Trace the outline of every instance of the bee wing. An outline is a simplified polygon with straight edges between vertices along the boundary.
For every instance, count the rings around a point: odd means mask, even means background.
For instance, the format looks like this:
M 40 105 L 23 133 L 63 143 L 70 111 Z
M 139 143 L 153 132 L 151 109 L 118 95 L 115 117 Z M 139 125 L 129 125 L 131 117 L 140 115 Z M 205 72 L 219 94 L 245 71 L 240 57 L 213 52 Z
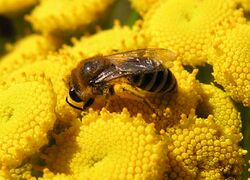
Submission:
M 109 59 L 112 64 L 112 66 L 106 69 L 99 74 L 96 78 L 92 80 L 93 83 L 97 83 L 106 82 L 116 78 L 125 76 L 129 75 L 133 75 L 142 73 L 146 73 L 153 72 L 157 70 L 161 70 L 165 69 L 161 62 L 166 61 L 173 61 L 176 57 L 174 53 L 168 50 L 164 49 L 140 49 L 138 50 L 129 51 L 127 52 L 114 54 L 109 56 L 105 56 L 105 58 Z
M 133 50 L 125 52 L 113 54 L 114 55 L 104 56 L 107 58 L 111 60 L 112 61 L 117 61 L 121 60 L 123 61 L 128 59 L 129 58 L 144 57 L 155 60 L 156 61 L 164 62 L 168 61 L 172 61 L 176 59 L 176 57 L 177 57 L 175 53 L 167 49 L 159 48 L 146 48 L 148 49 L 143 49 Z

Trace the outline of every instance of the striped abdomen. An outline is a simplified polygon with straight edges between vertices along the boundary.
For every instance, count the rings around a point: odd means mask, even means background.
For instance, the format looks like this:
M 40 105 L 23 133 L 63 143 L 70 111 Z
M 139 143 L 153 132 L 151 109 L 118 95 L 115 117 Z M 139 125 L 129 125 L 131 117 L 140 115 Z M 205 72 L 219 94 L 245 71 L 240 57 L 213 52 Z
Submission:
M 164 70 L 162 70 L 148 73 L 144 73 L 133 75 L 131 76 L 130 80 L 132 84 L 144 90 L 156 93 L 164 93 L 169 92 L 174 90 L 176 86 L 176 80 L 174 76 L 170 70 L 166 69 Z

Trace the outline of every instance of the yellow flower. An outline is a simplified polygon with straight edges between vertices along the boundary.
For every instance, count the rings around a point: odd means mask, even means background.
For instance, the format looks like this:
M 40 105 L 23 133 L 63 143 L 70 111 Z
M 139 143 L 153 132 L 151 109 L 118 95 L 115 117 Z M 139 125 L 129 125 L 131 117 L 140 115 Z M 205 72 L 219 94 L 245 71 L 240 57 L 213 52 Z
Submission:
M 52 179 L 56 180 L 101 179 L 222 179 L 233 178 L 240 179 L 246 151 L 239 144 L 243 137 L 241 130 L 241 117 L 230 98 L 244 102 L 247 107 L 250 103 L 249 63 L 250 55 L 249 50 L 250 29 L 239 3 L 248 11 L 247 0 L 130 0 L 132 5 L 143 16 L 132 27 L 122 26 L 116 20 L 113 28 L 105 30 L 97 29 L 94 33 L 92 26 L 98 19 L 102 20 L 105 11 L 115 0 L 52 0 L 43 0 L 33 9 L 30 15 L 25 15 L 35 30 L 44 35 L 32 34 L 23 38 L 10 47 L 11 51 L 0 59 L 0 179 Z M 99 55 L 110 55 L 118 52 L 153 47 L 170 49 L 168 57 L 160 60 L 172 72 L 178 82 L 175 91 L 163 95 L 147 96 L 147 92 L 134 87 L 121 78 L 121 82 L 114 84 L 114 95 L 108 98 L 97 96 L 91 110 L 82 112 L 71 107 L 65 100 L 69 90 L 68 79 L 72 71 L 82 60 Z M 212 64 L 216 82 L 223 86 L 226 92 L 217 88 L 214 84 L 208 85 L 201 84 L 196 77 L 198 70 L 194 69 L 190 74 L 183 65 L 202 65 L 206 63 Z M 10 15 L 33 5 L 38 1 L 31 0 L 9 7 L 13 0 L 6 4 L 5 14 Z M 67 43 L 72 34 L 76 36 L 86 33 L 80 39 L 72 37 L 72 45 L 65 45 L 57 52 L 62 43 Z M 139 93 L 147 98 L 140 98 Z
M 168 153 L 169 163 L 171 167 L 168 176 L 171 179 L 183 178 L 188 179 L 192 179 L 196 178 L 201 179 L 219 179 L 231 176 L 234 177 L 240 177 L 242 170 L 241 168 L 243 164 L 243 157 L 246 153 L 246 151 L 239 147 L 239 143 L 242 139 L 242 135 L 240 131 L 241 127 L 241 122 L 239 114 L 229 97 L 221 90 L 212 85 L 202 85 L 201 90 L 202 102 L 197 106 L 196 113 L 203 118 L 198 118 L 193 109 L 188 117 L 183 114 L 181 117 L 180 123 L 166 129 L 166 132 L 162 132 L 163 136 L 165 134 L 166 139 L 171 139 L 168 144 Z
M 0 90 L 0 150 L 0 168 L 4 168 L 15 167 L 21 164 L 24 159 L 35 153 L 44 145 L 48 143 L 47 132 L 52 129 L 56 118 L 54 113 L 55 103 L 55 98 L 54 93 L 51 87 L 51 83 L 43 77 L 28 75 L 30 76 L 24 75 L 16 78 L 1 85 Z
M 15 0 L 7 0 L 9 1 L 4 0 L 0 0 L 0 14 L 6 14 L 8 15 L 19 12 L 28 8 L 38 3 L 39 0 L 27 0 L 23 1 Z
M 48 169 L 45 169 L 43 172 L 43 177 L 41 178 L 37 178 L 40 180 L 75 180 L 79 179 L 79 178 L 72 176 L 67 175 L 63 173 L 59 174 L 55 174 Z M 34 180 L 36 180 L 35 178 Z
M 82 124 L 75 122 L 73 126 L 61 134 L 56 136 L 56 146 L 49 148 L 46 157 L 48 165 L 54 173 L 64 173 L 79 179 L 119 179 L 133 178 L 146 179 L 161 179 L 164 177 L 164 173 L 167 169 L 166 144 L 157 133 L 153 124 L 149 124 L 145 123 L 141 116 L 133 117 L 125 110 L 121 113 L 110 113 L 106 110 L 102 110 L 99 115 L 97 112 L 91 111 L 82 119 Z
M 51 79 L 53 89 L 56 94 L 57 101 L 55 110 L 57 114 L 57 117 L 61 120 L 67 121 L 71 119 L 72 118 L 76 117 L 76 110 L 69 106 L 66 102 L 66 98 L 68 94 L 69 89 L 68 88 L 68 76 L 71 72 L 72 68 L 76 66 L 75 59 L 73 58 L 68 54 L 64 53 L 65 54 L 61 53 L 60 54 L 54 53 L 55 54 L 50 54 L 46 57 L 41 57 L 40 59 L 33 63 L 28 64 L 10 74 L 5 79 L 5 81 L 10 81 L 12 78 L 19 77 L 24 73 L 28 76 L 31 74 L 44 74 Z
M 238 3 L 243 7 L 246 12 L 250 12 L 250 4 L 249 0 L 233 0 Z
M 67 52 L 77 57 L 79 61 L 85 58 L 86 58 L 98 55 L 107 55 L 121 51 L 125 51 L 131 49 L 137 49 L 143 47 L 144 41 L 143 37 L 140 36 L 138 27 L 130 28 L 126 26 L 121 27 L 118 21 L 116 21 L 114 26 L 112 29 L 106 30 L 101 31 L 91 36 L 83 36 L 80 40 L 74 39 L 73 40 L 74 46 L 70 47 L 64 47 L 63 52 Z
M 202 117 L 207 118 L 208 115 L 211 114 L 215 117 L 214 118 L 215 123 L 222 127 L 225 135 L 234 136 L 236 136 L 233 138 L 238 138 L 239 142 L 242 138 L 240 131 L 242 127 L 240 115 L 229 96 L 223 91 L 213 85 L 202 85 L 202 90 L 201 94 L 202 98 L 202 102 L 198 105 L 197 110 L 197 114 Z
M 47 0 L 43 0 L 33 11 L 30 15 L 25 18 L 30 21 L 34 29 L 41 32 L 46 33 L 52 33 L 57 34 L 64 31 L 74 31 L 80 28 L 84 27 L 88 25 L 99 18 L 110 4 L 114 1 L 112 0 L 70 0 L 72 1 L 64 0 L 52 0 L 54 1 Z
M 184 64 L 193 65 L 201 65 L 205 63 L 207 58 L 206 55 L 206 51 L 211 39 L 213 39 L 214 34 L 219 31 L 224 31 L 233 27 L 237 24 L 245 22 L 242 11 L 241 9 L 237 9 L 236 4 L 229 0 L 202 0 L 204 1 L 196 0 L 166 0 L 153 7 L 145 17 L 144 28 L 145 33 L 148 39 L 150 47 L 160 47 L 169 49 L 177 53 L 179 58 Z
M 32 165 L 30 164 L 26 164 L 22 166 L 17 168 L 13 168 L 8 171 L 5 172 L 5 179 L 29 179 L 27 178 L 31 177 Z
M 213 66 L 215 81 L 224 87 L 225 90 L 234 100 L 243 102 L 244 106 L 250 106 L 250 44 L 249 40 L 250 36 L 250 24 L 240 25 L 230 31 L 228 31 L 226 35 L 216 39 L 213 46 L 209 52 L 209 61 Z
M 9 45 L 9 48 L 8 46 L 10 52 L 4 56 L 0 59 L 0 78 L 4 80 L 4 76 L 8 76 L 9 74 L 10 73 L 19 68 L 20 68 L 26 64 L 36 61 L 38 56 L 43 56 L 47 55 L 49 51 L 53 51 L 57 49 L 60 45 L 60 41 L 54 37 L 50 36 L 42 36 L 37 34 L 33 34 L 28 36 L 27 36 L 22 39 L 18 41 L 13 45 Z
M 193 110 L 187 118 L 184 114 L 181 119 L 181 123 L 173 127 L 167 129 L 165 134 L 166 138 L 170 138 L 170 142 L 168 145 L 168 154 L 170 169 L 167 177 L 170 179 L 223 179 L 229 176 L 239 178 L 241 174 L 244 161 L 243 156 L 247 152 L 238 146 L 239 140 L 229 136 L 223 133 L 223 128 L 215 122 L 215 119 L 210 115 L 207 119 L 197 118 Z M 211 177 L 211 172 L 215 173 Z
M 229 180 L 233 180 L 236 178 L 232 175 L 233 176 L 227 175 L 222 176 L 221 170 L 219 168 L 213 169 L 212 168 L 208 170 L 204 170 L 201 172 L 200 173 L 198 180 L 199 178 L 202 179 L 211 180 L 224 179 Z
M 142 16 L 145 15 L 146 12 L 151 9 L 153 5 L 159 1 L 160 0 L 130 0 L 131 2 L 132 7 L 138 11 Z

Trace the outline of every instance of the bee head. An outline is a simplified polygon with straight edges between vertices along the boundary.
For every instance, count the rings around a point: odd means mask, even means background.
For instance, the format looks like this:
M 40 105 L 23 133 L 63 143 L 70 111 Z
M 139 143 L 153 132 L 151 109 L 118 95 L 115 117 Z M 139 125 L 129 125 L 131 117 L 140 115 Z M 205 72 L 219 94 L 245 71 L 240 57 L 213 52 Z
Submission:
M 66 102 L 71 106 L 74 108 L 81 110 L 84 110 L 91 105 L 94 101 L 93 94 L 90 87 L 84 86 L 84 88 L 79 84 L 78 80 L 79 80 L 75 75 L 76 71 L 72 71 L 71 77 L 69 79 L 69 94 L 68 94 L 71 100 L 72 100 L 75 102 L 79 103 L 83 102 L 84 103 L 83 108 L 80 108 L 74 105 L 69 102 L 68 97 L 66 98 Z

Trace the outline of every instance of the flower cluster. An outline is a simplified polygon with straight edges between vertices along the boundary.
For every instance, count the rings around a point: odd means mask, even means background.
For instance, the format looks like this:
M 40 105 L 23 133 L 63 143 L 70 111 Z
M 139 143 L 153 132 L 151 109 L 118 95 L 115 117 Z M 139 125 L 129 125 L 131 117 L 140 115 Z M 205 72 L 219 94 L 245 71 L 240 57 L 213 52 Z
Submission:
M 229 0 L 207 0 L 203 1 L 195 0 L 166 0 L 159 3 L 150 10 L 151 11 L 144 16 L 144 27 L 145 33 L 149 41 L 149 46 L 162 47 L 169 49 L 177 53 L 179 58 L 184 64 L 193 65 L 201 65 L 205 63 L 207 58 L 206 51 L 214 37 L 215 33 L 227 30 L 232 28 L 238 24 L 246 22 L 243 16 L 242 10 L 237 8 L 236 4 Z
M 131 6 L 137 10 L 141 15 L 145 15 L 145 14 L 152 6 L 153 5 L 159 1 L 157 0 L 130 0 L 131 2 Z
M 7 14 L 5 15 L 17 14 L 17 13 L 26 9 L 33 6 L 33 5 L 37 4 L 39 0 L 27 0 L 25 1 L 11 0 L 8 1 L 2 0 L 0 2 L 0 14 Z
M 8 53 L 4 56 L 1 58 L 0 65 L 0 77 L 4 79 L 8 75 L 15 70 L 20 68 L 25 65 L 33 62 L 37 60 L 39 55 L 40 56 L 44 56 L 51 51 L 55 51 L 60 45 L 60 41 L 56 38 L 52 36 L 43 36 L 36 34 L 32 34 L 16 42 L 14 45 L 10 44 L 7 45 Z
M 16 167 L 22 164 L 23 160 L 34 154 L 44 145 L 48 143 L 47 132 L 52 129 L 56 118 L 54 111 L 56 101 L 54 92 L 51 86 L 51 82 L 43 76 L 29 75 L 24 74 L 14 79 L 10 80 L 6 83 L 2 82 L 0 95 L 1 103 L 0 115 L 1 119 L 0 124 L 1 122 L 0 149 L 0 163 L 2 168 Z
M 84 27 L 88 25 L 99 18 L 113 1 L 114 0 L 104 0 L 106 1 L 98 0 L 84 0 L 86 1 L 78 0 L 73 0 L 69 2 L 66 0 L 63 1 L 61 0 L 50 1 L 46 0 L 40 3 L 26 19 L 31 22 L 32 25 L 35 30 L 45 33 L 54 33 L 58 35 L 58 33 L 66 31 L 75 30 Z M 47 10 L 50 9 L 50 11 Z
M 197 118 L 192 112 L 189 117 L 183 116 L 179 125 L 168 129 L 165 133 L 167 139 L 170 137 L 171 141 L 168 145 L 168 155 L 170 167 L 170 170 L 168 174 L 169 179 L 221 179 L 225 177 L 233 177 L 237 176 L 241 171 L 241 165 L 243 164 L 243 160 L 242 156 L 247 152 L 241 149 L 236 145 L 239 141 L 235 137 L 231 137 L 224 133 L 222 127 L 215 123 L 215 118 L 210 116 L 206 119 Z
M 48 148 L 45 155 L 47 164 L 51 171 L 69 174 L 71 176 L 76 177 L 80 177 L 80 179 L 87 179 L 91 178 L 98 179 L 102 177 L 110 179 L 123 179 L 135 177 L 141 179 L 153 178 L 160 179 L 164 176 L 164 173 L 167 169 L 166 143 L 162 141 L 160 136 L 155 129 L 153 124 L 149 124 L 144 121 L 140 115 L 132 118 L 129 113 L 125 110 L 121 113 L 110 113 L 106 110 L 102 110 L 99 115 L 97 112 L 91 111 L 82 119 L 82 123 L 77 122 L 63 133 L 55 137 L 56 141 L 56 146 Z
M 244 25 L 240 25 L 228 32 L 227 32 L 225 36 L 219 37 L 215 39 L 213 45 L 210 49 L 208 58 L 210 62 L 213 66 L 214 72 L 214 76 L 217 83 L 221 84 L 229 95 L 237 101 L 243 102 L 245 106 L 250 106 L 250 44 L 249 40 L 250 36 L 250 27 L 249 23 Z
M 244 157 L 248 151 L 239 145 L 244 137 L 241 131 L 242 127 L 241 114 L 234 104 L 234 100 L 250 107 L 250 42 L 250 28 L 247 17 L 244 13 L 248 12 L 250 4 L 243 0 L 160 0 L 156 1 L 146 0 L 130 0 L 132 6 L 143 16 L 131 27 L 124 25 L 116 20 L 112 28 L 100 29 L 113 0 L 73 0 L 69 2 L 56 0 L 28 1 L 20 3 L 18 8 L 14 0 L 4 2 L 0 0 L 0 12 L 8 16 L 23 16 L 30 24 L 25 33 L 19 32 L 17 42 L 5 45 L 8 49 L 0 58 L 0 179 L 96 179 L 228 179 L 232 178 L 240 179 L 243 171 Z M 145 48 L 167 48 L 162 54 L 156 49 L 155 60 L 160 59 L 162 64 L 171 71 L 176 80 L 176 88 L 171 92 L 165 94 L 157 93 L 149 93 L 131 84 L 124 77 L 114 81 L 112 94 L 109 98 L 98 97 L 90 108 L 82 112 L 70 106 L 66 101 L 68 94 L 71 71 L 87 58 Z M 211 65 L 213 69 L 214 82 L 203 84 L 198 80 L 199 72 L 197 65 L 207 64 Z M 116 63 L 125 63 L 125 59 Z M 143 98 L 137 94 L 143 94 Z M 92 30 L 95 25 L 96 31 Z

